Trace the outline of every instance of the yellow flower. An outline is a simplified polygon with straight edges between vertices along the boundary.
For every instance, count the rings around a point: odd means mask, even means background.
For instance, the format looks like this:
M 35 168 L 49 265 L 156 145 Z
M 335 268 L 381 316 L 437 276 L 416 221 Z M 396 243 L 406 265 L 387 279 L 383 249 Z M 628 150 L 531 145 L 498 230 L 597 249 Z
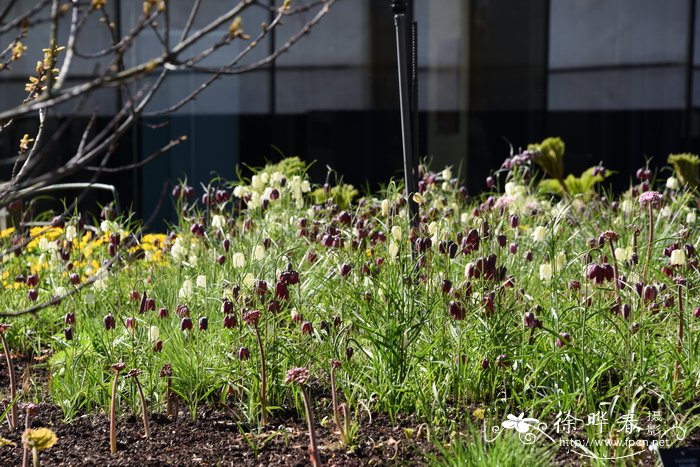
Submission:
M 20 152 L 26 152 L 29 148 L 29 144 L 33 142 L 34 140 L 33 138 L 29 138 L 29 134 L 24 134 L 24 135 L 20 141 L 19 148 Z
M 91 3 L 91 7 L 98 10 L 103 8 L 106 5 L 107 1 L 108 0 L 92 0 Z
M 414 193 L 412 197 L 413 201 L 418 204 L 420 205 L 424 203 L 425 201 L 425 199 L 422 194 L 418 193 Z
M 238 15 L 232 22 L 229 27 L 229 37 L 234 38 L 240 38 L 246 40 L 251 37 L 247 35 L 243 32 L 242 23 L 242 18 Z
M 13 47 L 12 49 L 12 53 L 11 60 L 17 60 L 22 57 L 22 56 L 27 49 L 28 48 L 19 41 L 17 41 Z
M 51 429 L 41 427 L 43 428 L 31 429 L 25 430 L 22 436 L 22 442 L 30 448 L 39 451 L 48 449 L 55 445 L 57 441 L 57 436 Z
M 44 86 L 40 85 L 40 81 L 37 77 L 29 76 L 29 82 L 25 84 L 25 91 L 30 93 L 35 92 L 41 92 L 44 88 Z
M 12 441 L 7 439 L 3 437 L 0 437 L 0 447 L 3 446 L 16 446 L 16 443 L 12 442 Z
M 151 233 L 143 236 L 142 241 L 142 245 L 146 244 L 155 248 L 161 248 L 167 239 L 167 235 L 163 234 L 155 234 Z

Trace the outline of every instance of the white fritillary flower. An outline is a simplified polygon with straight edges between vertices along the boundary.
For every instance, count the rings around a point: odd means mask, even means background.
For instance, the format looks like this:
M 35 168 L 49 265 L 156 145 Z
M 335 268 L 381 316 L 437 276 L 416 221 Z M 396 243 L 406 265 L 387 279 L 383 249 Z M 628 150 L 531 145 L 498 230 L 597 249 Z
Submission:
M 671 252 L 670 261 L 671 259 L 671 264 L 675 266 L 676 265 L 681 266 L 686 264 L 686 256 L 684 251 L 680 249 L 676 249 Z
M 231 263 L 234 268 L 241 268 L 245 267 L 246 263 L 246 259 L 244 254 L 241 252 L 237 252 L 233 254 L 231 259 Z
M 539 242 L 543 241 L 546 237 L 546 235 L 547 231 L 545 227 L 541 226 L 537 226 L 533 231 L 532 236 L 534 241 Z
M 553 275 L 552 265 L 548 263 L 545 263 L 539 266 L 539 275 L 540 279 L 544 281 L 550 281 Z

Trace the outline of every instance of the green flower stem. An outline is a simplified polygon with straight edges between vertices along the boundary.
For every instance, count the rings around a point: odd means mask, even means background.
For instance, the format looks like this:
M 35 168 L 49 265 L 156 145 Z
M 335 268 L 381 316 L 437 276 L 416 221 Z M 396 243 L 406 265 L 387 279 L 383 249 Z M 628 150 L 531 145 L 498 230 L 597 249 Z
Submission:
M 347 408 L 345 404 L 338 404 L 337 399 L 337 390 L 335 382 L 335 366 L 331 366 L 331 389 L 334 421 L 338 430 L 341 441 L 344 445 L 348 446 L 351 442 L 350 427 L 350 422 L 347 411 Z
M 0 340 L 2 344 L 8 369 L 10 392 L 10 416 L 8 420 L 10 430 L 14 430 L 17 427 L 18 421 L 16 402 L 16 384 L 14 366 L 7 342 L 3 333 L 0 333 Z
M 310 462 L 313 467 L 318 467 L 323 466 L 318 452 L 316 436 L 314 424 L 313 410 L 309 393 L 305 385 L 301 385 L 302 394 L 304 402 L 308 427 L 310 444 L 309 445 L 309 449 Z
M 29 448 L 30 447 L 25 444 L 23 447 L 23 458 L 22 467 L 28 467 L 29 457 Z M 25 420 L 25 431 L 30 429 L 30 411 L 28 410 L 26 411 Z
M 675 363 L 674 374 L 674 385 L 677 389 L 680 376 L 681 364 L 681 355 L 683 343 L 684 335 L 684 323 L 683 304 L 682 285 L 678 284 L 678 305 L 679 315 L 677 335 L 677 358 Z
M 261 410 L 261 425 L 266 425 L 267 421 L 266 396 L 267 375 L 266 368 L 266 364 L 264 348 L 258 325 L 255 326 L 255 331 L 260 353 L 261 361 L 261 392 L 260 396 Z
M 652 203 L 650 202 L 647 209 L 648 215 L 648 227 L 647 236 L 646 257 L 642 277 L 645 282 L 646 280 L 647 272 L 649 263 L 651 259 L 651 252 L 653 240 L 654 232 L 654 227 L 653 210 Z
M 112 454 L 116 454 L 117 450 L 116 425 L 116 406 L 117 400 L 116 400 L 119 371 L 115 369 L 114 372 L 114 376 L 112 384 L 112 388 L 110 408 L 110 429 L 109 433 L 110 443 L 110 450 Z
M 611 255 L 613 271 L 613 277 L 614 285 L 617 295 L 617 302 L 619 306 L 622 301 L 622 296 L 620 290 L 619 278 L 619 274 L 617 262 L 614 245 L 612 238 L 610 238 L 609 243 Z M 630 314 L 630 322 L 631 320 L 631 312 Z
M 166 416 L 170 419 L 174 421 L 177 413 L 174 409 L 174 394 L 172 390 L 172 377 L 168 376 L 166 378 L 167 391 L 166 389 Z
M 150 439 L 150 429 L 148 415 L 147 405 L 142 386 L 137 376 L 133 376 L 137 387 L 141 406 L 142 417 L 144 428 L 144 433 L 146 439 Z
M 335 367 L 331 365 L 331 389 L 332 401 L 333 413 L 334 421 L 338 430 L 340 434 L 341 438 L 344 438 L 343 428 L 340 422 L 340 415 L 338 406 L 337 399 L 335 380 Z

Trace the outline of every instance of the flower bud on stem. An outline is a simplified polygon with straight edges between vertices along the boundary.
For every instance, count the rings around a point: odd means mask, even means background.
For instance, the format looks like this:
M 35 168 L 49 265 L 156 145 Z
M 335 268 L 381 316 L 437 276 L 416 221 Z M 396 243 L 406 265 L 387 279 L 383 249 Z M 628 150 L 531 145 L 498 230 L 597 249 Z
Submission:
M 612 262 L 613 274 L 613 281 L 615 289 L 617 293 L 617 304 L 621 303 L 622 299 L 620 288 L 620 284 L 617 260 L 615 253 L 614 241 L 612 237 L 608 237 L 608 241 L 610 248 Z M 630 312 L 629 320 L 631 321 L 631 314 Z
M 347 411 L 347 406 L 344 404 L 338 404 L 337 399 L 337 390 L 335 382 L 335 370 L 340 367 L 340 362 L 334 359 L 331 363 L 331 389 L 334 421 L 339 433 L 341 441 L 344 445 L 348 446 L 350 443 L 350 426 Z
M 677 334 L 677 359 L 675 363 L 674 373 L 673 375 L 674 381 L 674 385 L 678 390 L 678 384 L 680 376 L 681 364 L 681 357 L 684 335 L 684 328 L 683 323 L 684 319 L 683 308 L 683 302 L 682 285 L 678 283 L 678 302 L 679 318 Z
M 260 397 L 261 409 L 261 425 L 266 425 L 267 421 L 266 394 L 267 377 L 265 356 L 263 344 L 258 326 L 256 324 L 255 331 L 257 340 L 260 352 L 261 360 L 261 393 Z
M 124 368 L 124 363 L 118 363 L 111 366 L 114 374 L 112 385 L 110 408 L 110 430 L 109 434 L 110 440 L 110 449 L 112 454 L 116 454 L 117 450 L 116 427 L 116 419 L 117 391 L 119 375 L 120 371 Z
M 141 412 L 144 428 L 144 437 L 149 440 L 150 436 L 150 430 L 147 405 L 142 386 L 138 378 L 139 371 L 135 369 L 129 372 L 129 376 L 133 377 L 134 380 L 137 387 L 141 408 Z
M 304 401 L 310 440 L 309 449 L 310 463 L 315 467 L 321 467 L 322 465 L 318 452 L 315 429 L 314 428 L 314 423 L 313 410 L 309 393 L 305 385 L 301 385 L 302 396 Z

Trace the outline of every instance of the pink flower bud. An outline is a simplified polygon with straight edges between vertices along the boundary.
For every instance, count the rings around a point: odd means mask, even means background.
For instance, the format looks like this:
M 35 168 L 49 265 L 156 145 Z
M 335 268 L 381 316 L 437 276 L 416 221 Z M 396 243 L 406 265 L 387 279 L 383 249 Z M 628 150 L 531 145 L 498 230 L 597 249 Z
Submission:
M 110 313 L 105 316 L 103 320 L 104 326 L 106 330 L 111 330 L 115 329 L 115 325 L 116 325 L 114 316 Z
M 558 338 L 555 341 L 556 346 L 560 348 L 562 348 L 565 344 L 569 344 L 571 340 L 571 335 L 565 332 L 561 332 L 563 333 L 560 333 Z
M 524 321 L 524 325 L 529 328 L 534 328 L 535 321 L 535 317 L 533 313 L 529 311 L 524 314 L 523 321 Z
M 39 278 L 37 274 L 32 274 L 26 277 L 26 285 L 30 287 L 37 287 Z
M 643 292 L 643 298 L 645 302 L 651 302 L 655 300 L 657 298 L 658 294 L 658 290 L 655 286 L 651 285 L 648 285 L 644 287 Z
M 340 275 L 343 277 L 345 277 L 349 275 L 352 269 L 352 268 L 349 264 L 345 263 L 344 264 L 340 266 Z
M 248 311 L 244 314 L 243 319 L 248 325 L 255 327 L 257 326 L 261 315 L 261 312 L 257 310 L 252 310 Z
M 301 325 L 301 330 L 302 334 L 307 335 L 311 335 L 313 331 L 313 327 L 310 321 L 304 321 Z
M 224 318 L 224 322 L 223 324 L 224 328 L 229 329 L 235 328 L 237 324 L 235 316 L 231 314 L 227 314 Z
M 180 329 L 183 331 L 188 330 L 192 330 L 193 328 L 193 324 L 191 318 L 187 317 L 183 317 L 180 324 Z
M 38 291 L 34 288 L 33 288 L 28 291 L 27 296 L 28 299 L 33 302 L 37 300 L 38 298 Z
M 276 284 L 275 291 L 275 297 L 280 300 L 288 300 L 289 298 L 289 291 L 287 285 L 283 282 L 279 282 Z
M 449 304 L 449 312 L 453 319 L 458 320 L 463 320 L 465 317 L 465 312 L 462 306 L 458 303 L 452 300 Z
M 266 294 L 268 289 L 268 285 L 266 281 L 262 280 L 256 280 L 255 283 L 255 290 L 258 295 L 264 295 Z

